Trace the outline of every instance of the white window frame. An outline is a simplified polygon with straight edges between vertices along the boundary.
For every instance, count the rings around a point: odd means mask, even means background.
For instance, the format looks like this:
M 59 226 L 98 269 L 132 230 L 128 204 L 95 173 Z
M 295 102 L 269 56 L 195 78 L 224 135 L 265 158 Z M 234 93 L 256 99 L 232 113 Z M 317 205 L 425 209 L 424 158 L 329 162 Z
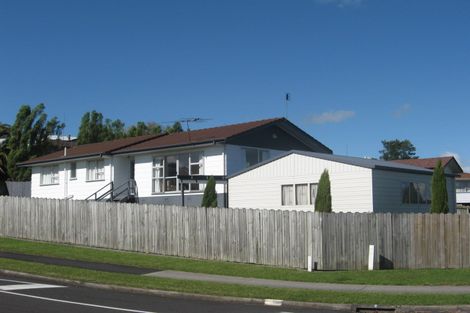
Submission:
M 86 176 L 86 181 L 89 182 L 100 181 L 104 181 L 105 179 L 105 166 L 103 158 L 98 160 L 95 160 L 87 161 L 87 166 L 86 170 L 87 170 Z
M 154 156 L 152 160 L 152 194 L 175 193 L 181 192 L 181 187 L 178 181 L 176 183 L 176 190 L 166 191 L 166 179 L 176 179 L 179 174 L 180 168 L 180 155 L 186 155 L 188 159 L 188 167 L 189 175 L 195 175 L 192 171 L 191 168 L 192 165 L 199 165 L 199 172 L 197 175 L 203 175 L 204 165 L 204 156 L 203 151 L 193 151 L 191 152 L 187 152 L 175 154 L 170 154 L 162 156 Z M 174 157 L 176 160 L 176 176 L 167 176 L 166 170 L 167 158 L 170 157 Z M 202 192 L 202 187 L 200 183 L 197 190 L 192 190 L 192 184 L 183 184 L 188 185 L 188 189 L 185 189 L 185 192 Z M 163 180 L 162 191 L 155 191 L 155 180 Z M 163 177 L 154 177 L 156 168 L 163 171 Z M 191 158 L 191 154 L 199 154 L 199 159 L 196 163 Z M 163 161 L 161 165 L 156 166 L 155 160 L 159 159 Z
M 42 186 L 55 185 L 59 185 L 60 181 L 59 180 L 59 166 L 57 165 L 53 165 L 49 166 L 41 167 L 40 180 L 40 185 Z M 45 182 L 45 180 L 49 175 L 50 177 L 50 181 Z
M 295 183 L 297 184 L 291 183 L 293 184 L 282 184 L 281 187 L 281 206 L 309 206 L 314 205 L 315 199 L 316 198 L 312 198 L 311 194 L 311 190 L 312 186 L 317 186 L 316 190 L 318 191 L 318 183 Z M 297 197 L 297 190 L 298 186 L 307 186 L 307 202 L 304 204 L 299 204 L 299 200 Z M 288 186 L 292 187 L 292 192 L 291 196 L 292 200 L 292 204 L 285 204 L 283 189 L 284 186 Z

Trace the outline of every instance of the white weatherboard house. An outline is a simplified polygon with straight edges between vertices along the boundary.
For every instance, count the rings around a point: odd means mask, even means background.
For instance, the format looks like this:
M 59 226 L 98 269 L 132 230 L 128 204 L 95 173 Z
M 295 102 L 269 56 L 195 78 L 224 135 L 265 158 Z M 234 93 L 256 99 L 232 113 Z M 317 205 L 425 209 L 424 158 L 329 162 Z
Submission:
M 119 201 L 137 200 L 142 203 L 181 204 L 192 206 L 200 206 L 206 176 L 215 176 L 219 179 L 216 188 L 219 206 L 227 205 L 227 196 L 226 176 L 273 157 L 292 149 L 328 153 L 332 151 L 283 117 L 265 120 L 172 134 L 142 136 L 92 144 L 80 145 L 30 160 L 20 165 L 32 167 L 31 196 L 43 198 L 103 199 Z
M 319 179 L 324 169 L 328 170 L 331 184 L 332 208 L 334 212 L 429 212 L 431 196 L 430 185 L 433 171 L 422 167 L 386 161 L 301 151 L 290 151 L 234 174 L 228 177 L 230 207 L 305 210 L 314 210 L 314 204 Z M 455 212 L 456 204 L 454 175 L 447 174 L 447 184 L 450 211 Z

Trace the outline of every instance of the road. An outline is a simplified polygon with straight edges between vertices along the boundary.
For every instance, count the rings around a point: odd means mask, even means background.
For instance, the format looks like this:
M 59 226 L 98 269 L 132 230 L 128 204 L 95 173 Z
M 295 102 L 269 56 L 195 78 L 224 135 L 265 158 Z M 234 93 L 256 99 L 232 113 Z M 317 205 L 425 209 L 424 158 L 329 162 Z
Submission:
M 158 296 L 152 295 L 120 292 L 76 286 L 70 286 L 62 284 L 53 284 L 36 279 L 26 279 L 0 274 L 0 312 L 19 313 L 79 313 L 86 312 L 95 313 L 116 312 L 151 313 L 219 313 L 245 312 L 250 313 L 285 313 L 290 312 L 295 313 L 318 312 L 331 313 L 339 311 L 314 310 L 303 308 L 297 308 L 282 306 L 278 307 L 255 304 L 244 304 Z

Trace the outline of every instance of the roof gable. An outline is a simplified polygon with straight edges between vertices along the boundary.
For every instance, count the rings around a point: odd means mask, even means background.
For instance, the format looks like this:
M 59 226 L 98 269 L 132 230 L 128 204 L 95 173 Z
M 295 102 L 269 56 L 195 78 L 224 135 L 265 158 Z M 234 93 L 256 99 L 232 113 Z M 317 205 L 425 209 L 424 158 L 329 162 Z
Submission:
M 438 161 L 441 160 L 443 168 L 449 168 L 453 174 L 462 173 L 464 172 L 456 160 L 453 156 L 443 156 L 445 157 L 422 158 L 412 159 L 396 160 L 392 160 L 393 162 L 421 167 L 429 169 L 434 169 L 436 166 Z

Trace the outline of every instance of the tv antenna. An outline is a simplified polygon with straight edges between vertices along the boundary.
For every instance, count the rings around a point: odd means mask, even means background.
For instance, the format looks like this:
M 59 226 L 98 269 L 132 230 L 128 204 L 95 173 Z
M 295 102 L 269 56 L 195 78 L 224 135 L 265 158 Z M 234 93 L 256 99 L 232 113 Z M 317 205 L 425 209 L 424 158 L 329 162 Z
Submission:
M 204 122 L 209 120 L 213 120 L 211 118 L 191 117 L 184 117 L 186 118 L 181 118 L 177 120 L 172 121 L 162 122 L 162 124 L 175 123 L 182 123 L 186 124 L 186 130 L 188 134 L 188 140 L 191 141 L 190 128 L 190 123 L 197 123 Z
M 288 91 L 285 95 L 285 117 L 287 120 L 288 116 L 288 102 L 289 102 L 291 97 L 289 92 Z

